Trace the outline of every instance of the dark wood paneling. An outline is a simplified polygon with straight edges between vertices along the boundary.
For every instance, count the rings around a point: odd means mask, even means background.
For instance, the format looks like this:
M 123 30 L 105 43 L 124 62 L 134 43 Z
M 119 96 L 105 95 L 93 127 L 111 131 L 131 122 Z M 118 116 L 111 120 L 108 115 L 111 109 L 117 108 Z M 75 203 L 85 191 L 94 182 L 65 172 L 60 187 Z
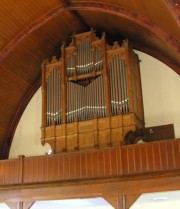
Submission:
M 147 137 L 147 141 L 155 141 L 167 139 L 174 139 L 175 137 L 174 129 L 174 125 L 173 124 L 169 124 L 167 125 L 158 126 L 148 127 L 144 128 L 144 132 L 148 138 Z

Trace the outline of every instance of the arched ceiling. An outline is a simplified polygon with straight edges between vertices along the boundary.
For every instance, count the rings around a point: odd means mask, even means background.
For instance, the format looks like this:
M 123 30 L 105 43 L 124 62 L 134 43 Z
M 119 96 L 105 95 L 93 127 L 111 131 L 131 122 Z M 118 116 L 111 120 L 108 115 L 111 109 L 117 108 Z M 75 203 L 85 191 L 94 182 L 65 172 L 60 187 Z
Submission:
M 179 20 L 180 16 L 180 0 L 158 0 L 154 1 L 134 0 L 47 0 L 40 0 L 36 1 L 30 0 L 19 0 L 15 1 L 9 0 L 0 0 L 0 70 L 1 74 L 0 79 L 0 152 L 2 158 L 7 158 L 16 126 L 27 104 L 37 89 L 40 85 L 41 65 L 42 61 L 46 58 L 55 55 L 60 55 L 60 47 L 63 41 L 69 42 L 72 34 L 87 31 L 92 27 L 96 29 L 98 34 L 106 31 L 108 40 L 113 41 L 124 38 L 128 38 L 134 48 L 151 55 L 165 63 L 177 73 L 177 76 L 180 75 L 180 24 Z

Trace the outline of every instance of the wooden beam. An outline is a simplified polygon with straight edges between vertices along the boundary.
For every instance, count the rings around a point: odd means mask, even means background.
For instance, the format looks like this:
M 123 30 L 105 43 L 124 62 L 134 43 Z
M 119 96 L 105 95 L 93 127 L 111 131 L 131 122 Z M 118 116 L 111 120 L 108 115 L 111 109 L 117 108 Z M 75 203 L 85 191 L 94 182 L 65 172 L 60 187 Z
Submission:
M 91 180 L 64 182 L 57 182 L 37 184 L 31 184 L 4 186 L 0 188 L 0 201 L 10 202 L 17 201 L 35 201 L 42 200 L 65 199 L 77 198 L 98 197 L 102 197 L 109 198 L 109 202 L 112 204 L 116 204 L 116 200 L 112 198 L 125 195 L 126 199 L 126 204 L 127 206 L 131 204 L 137 196 L 133 196 L 138 192 L 139 194 L 144 193 L 164 191 L 175 190 L 180 190 L 180 171 L 169 174 L 164 172 L 162 175 L 154 174 L 149 174 L 141 176 L 135 176 L 119 178 L 109 179 Z M 122 198 L 117 201 L 121 202 Z
M 6 202 L 6 205 L 11 209 L 18 209 L 17 206 L 17 202 Z
M 112 195 L 103 195 L 103 198 L 106 199 L 107 202 L 116 209 L 126 209 L 130 208 L 130 207 L 140 195 L 138 194 L 139 195 L 135 194 L 137 195 L 129 195 L 125 196 L 126 204 L 125 202 L 125 205 L 123 202 L 123 198 L 124 196 L 122 195 L 110 196 Z M 30 209 L 32 207 L 35 202 L 29 201 L 26 201 L 22 202 L 6 202 L 6 203 L 10 209 Z
M 107 202 L 116 209 L 126 209 L 130 208 L 130 207 L 137 199 L 140 195 L 139 194 L 127 195 L 116 195 L 112 196 L 111 194 L 110 194 L 103 195 L 103 198 L 106 199 Z M 26 201 L 22 202 L 6 202 L 6 203 L 10 209 L 29 209 L 33 206 L 34 202 L 30 201 Z M 125 199 L 125 203 L 124 201 Z
M 26 201 L 24 202 L 23 203 L 23 209 L 31 209 L 31 208 L 35 202 L 31 201 Z
M 30 209 L 34 203 L 35 202 L 30 201 L 27 201 L 23 202 L 6 202 L 7 206 L 11 209 Z
M 116 209 L 117 207 L 117 199 L 118 197 L 117 196 L 103 195 L 103 197 L 110 205 Z
M 140 194 L 133 194 L 129 195 L 126 195 L 126 207 L 127 209 L 131 207 L 136 200 L 140 197 Z
M 104 197 L 114 208 L 115 209 L 127 209 L 130 207 L 127 207 L 126 201 L 126 197 L 128 196 L 124 195 L 110 196 L 106 195 L 108 196 Z

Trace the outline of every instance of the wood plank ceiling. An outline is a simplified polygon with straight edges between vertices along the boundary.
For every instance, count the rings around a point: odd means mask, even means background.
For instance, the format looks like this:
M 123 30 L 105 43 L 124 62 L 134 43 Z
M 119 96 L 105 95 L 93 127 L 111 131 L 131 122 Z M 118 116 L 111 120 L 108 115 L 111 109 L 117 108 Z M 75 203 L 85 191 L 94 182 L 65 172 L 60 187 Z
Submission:
M 134 48 L 149 54 L 160 60 L 169 66 L 180 76 L 180 47 L 179 43 L 180 39 L 179 21 L 180 13 L 180 4 L 179 0 L 158 0 L 154 1 L 134 0 L 64 0 L 40 0 L 36 1 L 30 0 L 25 1 L 21 0 L 16 1 L 8 0 L 0 0 L 0 85 L 0 150 L 1 158 L 7 158 L 16 126 L 27 104 L 40 85 L 41 64 L 44 58 L 60 55 L 60 47 L 63 41 L 69 42 L 73 32 L 80 33 L 88 30 L 92 27 L 99 32 L 106 31 L 108 39 L 112 41 L 123 38 L 128 38 L 131 42 Z

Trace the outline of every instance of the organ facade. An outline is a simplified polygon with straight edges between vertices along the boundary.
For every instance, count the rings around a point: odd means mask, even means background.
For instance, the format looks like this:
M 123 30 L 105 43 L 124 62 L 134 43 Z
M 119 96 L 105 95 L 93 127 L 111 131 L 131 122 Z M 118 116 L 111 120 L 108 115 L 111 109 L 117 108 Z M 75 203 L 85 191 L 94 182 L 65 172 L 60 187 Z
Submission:
M 144 119 L 142 95 L 139 62 L 138 56 L 133 51 L 129 45 L 128 41 L 125 39 L 121 45 L 117 42 L 110 46 L 106 41 L 104 32 L 101 38 L 96 37 L 96 33 L 92 30 L 85 33 L 73 35 L 71 43 L 66 47 L 64 43 L 61 48 L 61 55 L 59 60 L 54 56 L 51 61 L 45 60 L 42 64 L 42 96 L 43 100 L 42 105 L 42 144 L 49 143 L 54 153 L 77 150 L 98 148 L 112 146 L 123 142 L 125 136 L 128 131 L 138 129 L 144 127 Z

